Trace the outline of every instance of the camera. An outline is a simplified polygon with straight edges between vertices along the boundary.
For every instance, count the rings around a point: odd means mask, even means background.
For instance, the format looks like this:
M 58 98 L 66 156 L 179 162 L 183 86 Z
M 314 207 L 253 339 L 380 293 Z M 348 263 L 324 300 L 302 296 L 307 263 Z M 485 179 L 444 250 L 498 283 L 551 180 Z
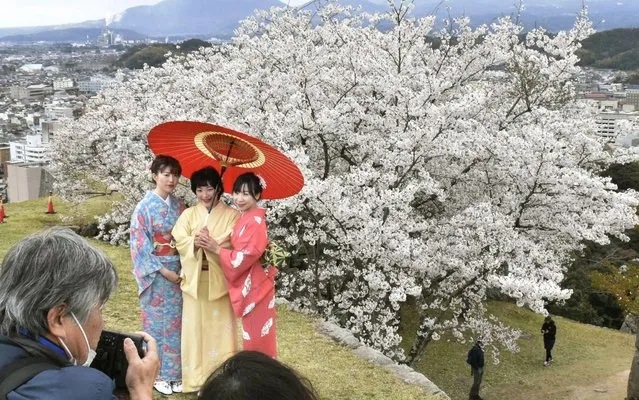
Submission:
M 91 367 L 101 371 L 114 380 L 116 389 L 125 390 L 127 389 L 125 380 L 128 364 L 124 350 L 124 341 L 127 337 L 131 339 L 137 348 L 140 357 L 144 357 L 144 341 L 142 336 L 106 330 L 103 330 L 96 350 L 96 356 L 91 364 Z

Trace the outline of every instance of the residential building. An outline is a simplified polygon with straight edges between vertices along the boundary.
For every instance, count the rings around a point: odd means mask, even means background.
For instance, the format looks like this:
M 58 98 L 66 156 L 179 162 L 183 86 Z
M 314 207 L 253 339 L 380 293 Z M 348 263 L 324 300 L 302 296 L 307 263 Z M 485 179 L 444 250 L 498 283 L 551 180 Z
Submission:
M 46 105 L 44 111 L 47 118 L 54 120 L 58 120 L 65 119 L 73 117 L 73 108 L 68 106 L 54 105 Z
M 624 104 L 617 100 L 603 100 L 598 102 L 598 107 L 599 111 L 596 118 L 597 129 L 598 133 L 604 136 L 616 138 L 617 144 L 624 147 L 639 146 L 639 129 L 626 134 L 622 137 L 619 137 L 619 122 L 626 120 L 630 121 L 639 120 L 639 111 L 635 111 L 635 106 L 631 104 Z
M 78 90 L 81 92 L 90 92 L 97 93 L 101 91 L 106 88 L 111 87 L 115 85 L 116 81 L 115 79 L 102 76 L 97 76 L 95 77 L 91 77 L 90 80 L 78 82 Z
M 58 78 L 53 81 L 53 87 L 54 91 L 64 90 L 73 88 L 75 84 L 74 83 L 73 79 L 69 78 Z
M 626 88 L 626 103 L 629 104 L 633 104 L 635 108 L 639 110 L 639 85 L 628 85 Z
M 36 84 L 34 85 L 30 85 L 25 87 L 21 86 L 12 86 L 10 89 L 10 94 L 12 98 L 22 100 L 34 100 L 43 98 L 53 92 L 53 88 L 51 86 L 43 84 Z
M 49 161 L 49 145 L 47 139 L 47 143 L 43 143 L 43 135 L 27 135 L 25 141 L 9 142 L 11 162 L 19 162 L 32 163 L 37 162 L 44 163 Z
M 55 133 L 63 124 L 59 121 L 41 121 L 41 130 L 42 140 L 43 144 L 47 144 L 55 134 Z

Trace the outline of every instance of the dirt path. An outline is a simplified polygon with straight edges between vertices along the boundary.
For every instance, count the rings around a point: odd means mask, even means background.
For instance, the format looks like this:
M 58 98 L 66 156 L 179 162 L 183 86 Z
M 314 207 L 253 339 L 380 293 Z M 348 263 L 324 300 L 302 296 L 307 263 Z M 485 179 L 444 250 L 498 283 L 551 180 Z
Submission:
M 572 393 L 565 400 L 617 400 L 624 399 L 626 395 L 629 370 L 625 370 L 590 385 L 583 387 L 572 387 Z

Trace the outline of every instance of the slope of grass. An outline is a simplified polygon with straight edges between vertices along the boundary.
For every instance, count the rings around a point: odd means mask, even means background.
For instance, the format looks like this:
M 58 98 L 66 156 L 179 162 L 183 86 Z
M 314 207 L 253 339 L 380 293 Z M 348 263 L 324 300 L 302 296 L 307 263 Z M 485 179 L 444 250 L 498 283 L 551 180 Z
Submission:
M 314 329 L 315 319 L 279 307 L 278 312 L 278 348 L 281 360 L 295 368 L 310 379 L 320 394 L 322 399 L 396 399 L 400 400 L 429 399 L 418 387 L 406 384 L 384 369 L 373 365 L 354 356 L 350 350 L 335 344 L 330 340 L 317 334 Z M 24 237 L 51 225 L 63 225 L 60 219 L 60 214 L 74 212 L 73 220 L 65 223 L 76 224 L 92 220 L 91 216 L 106 208 L 111 199 L 102 197 L 90 200 L 77 210 L 55 199 L 57 215 L 43 214 L 46 210 L 46 198 L 27 202 L 10 204 L 6 206 L 9 217 L 6 224 L 0 224 L 0 260 L 11 246 Z M 104 243 L 92 240 L 92 244 L 104 250 L 117 267 L 120 279 L 120 284 L 117 292 L 109 301 L 104 309 L 105 327 L 128 332 L 139 330 L 141 326 L 136 288 L 131 271 L 131 265 L 129 251 L 127 247 L 114 247 Z M 173 395 L 171 399 L 195 399 L 195 395 Z M 156 393 L 156 398 L 165 398 Z
M 519 353 L 501 352 L 499 365 L 494 365 L 490 353 L 486 351 L 486 364 L 481 396 L 487 399 L 504 399 L 551 400 L 572 399 L 572 389 L 591 385 L 630 368 L 634 349 L 634 336 L 609 329 L 578 323 L 559 317 L 554 317 L 557 327 L 557 339 L 553 354 L 554 363 L 549 367 L 544 367 L 543 363 L 545 355 L 540 328 L 543 322 L 543 317 L 510 303 L 494 302 L 489 305 L 490 312 L 509 325 L 517 327 L 523 332 Z M 472 382 L 469 366 L 465 362 L 470 344 L 460 344 L 446 337 L 429 345 L 417 369 L 426 375 L 453 399 L 466 399 Z

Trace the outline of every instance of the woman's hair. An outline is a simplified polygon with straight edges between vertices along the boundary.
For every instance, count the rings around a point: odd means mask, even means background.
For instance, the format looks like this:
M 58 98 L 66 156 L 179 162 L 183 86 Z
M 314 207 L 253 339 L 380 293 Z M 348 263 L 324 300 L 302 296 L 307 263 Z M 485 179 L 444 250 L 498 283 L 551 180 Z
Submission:
M 239 193 L 243 191 L 245 187 L 249 193 L 254 199 L 258 200 L 258 196 L 261 196 L 263 189 L 261 181 L 259 177 L 252 172 L 248 172 L 238 176 L 235 181 L 233 187 L 233 193 Z
M 156 156 L 151 165 L 151 172 L 154 174 L 158 174 L 164 170 L 164 169 L 169 168 L 171 173 L 172 174 L 179 177 L 182 173 L 182 169 L 179 161 L 174 158 L 170 156 L 163 155 Z
M 117 286 L 117 274 L 113 265 L 103 252 L 90 246 L 86 240 L 67 228 L 54 227 L 25 238 L 12 247 L 3 260 L 0 272 L 0 334 L 10 336 L 17 335 L 20 328 L 25 329 L 35 336 L 41 336 L 49 331 L 47 318 L 49 310 L 57 306 L 66 305 L 66 313 L 73 312 L 82 323 L 86 321 L 92 308 L 105 303 Z
M 319 400 L 319 397 L 308 380 L 297 373 L 292 369 L 272 358 L 262 353 L 254 351 L 242 351 L 227 360 L 213 372 L 201 389 L 198 399 L 203 400 L 252 400 L 256 399 L 265 400 Z
M 222 181 L 220 176 L 218 172 L 215 168 L 211 167 L 206 167 L 196 171 L 192 175 L 190 180 L 191 184 L 191 190 L 195 194 L 198 187 L 203 187 L 210 186 L 219 189 L 217 194 L 218 200 L 223 192 L 222 185 Z

